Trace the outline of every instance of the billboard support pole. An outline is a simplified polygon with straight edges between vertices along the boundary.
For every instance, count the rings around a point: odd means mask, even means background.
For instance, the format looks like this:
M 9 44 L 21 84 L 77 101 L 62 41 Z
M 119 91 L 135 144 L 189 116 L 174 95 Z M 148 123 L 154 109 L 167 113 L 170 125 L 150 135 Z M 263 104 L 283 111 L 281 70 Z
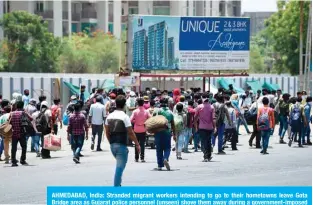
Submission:
M 203 94 L 205 91 L 205 85 L 206 77 L 204 75 L 203 80 Z
M 207 81 L 209 82 L 208 86 L 208 90 L 210 90 L 211 79 L 212 78 L 208 77 L 209 80 Z

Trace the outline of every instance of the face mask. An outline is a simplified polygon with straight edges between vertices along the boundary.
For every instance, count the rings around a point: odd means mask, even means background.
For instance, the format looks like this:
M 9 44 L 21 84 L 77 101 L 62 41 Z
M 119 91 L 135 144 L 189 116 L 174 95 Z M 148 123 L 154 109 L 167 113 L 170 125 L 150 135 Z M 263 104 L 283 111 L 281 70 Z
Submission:
M 303 100 L 307 98 L 306 94 L 305 96 L 304 94 L 302 97 Z
M 72 103 L 75 104 L 77 103 L 77 100 L 73 100 Z
M 307 103 L 311 106 L 312 104 L 312 102 Z

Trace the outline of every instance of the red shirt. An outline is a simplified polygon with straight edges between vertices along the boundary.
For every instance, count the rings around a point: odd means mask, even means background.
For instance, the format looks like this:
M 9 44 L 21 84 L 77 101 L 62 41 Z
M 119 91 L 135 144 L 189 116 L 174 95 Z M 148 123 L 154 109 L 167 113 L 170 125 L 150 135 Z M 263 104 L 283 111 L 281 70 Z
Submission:
M 186 126 L 189 128 L 193 128 L 194 124 L 194 117 L 196 112 L 194 108 L 190 106 L 188 106 L 188 113 L 190 113 L 190 120 L 188 125 Z

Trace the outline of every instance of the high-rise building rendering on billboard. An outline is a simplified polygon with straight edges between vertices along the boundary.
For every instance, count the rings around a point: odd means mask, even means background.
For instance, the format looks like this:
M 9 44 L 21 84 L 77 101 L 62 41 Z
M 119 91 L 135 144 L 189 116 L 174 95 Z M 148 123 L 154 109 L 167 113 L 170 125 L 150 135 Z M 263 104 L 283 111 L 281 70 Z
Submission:
M 133 47 L 133 67 L 138 68 L 143 68 L 146 66 L 147 62 L 147 40 L 146 31 L 147 30 L 143 29 L 134 34 Z
M 149 68 L 158 67 L 162 67 L 166 68 L 168 63 L 168 59 L 167 52 L 168 48 L 167 46 L 168 42 L 167 37 L 167 26 L 165 22 L 166 21 L 163 21 L 148 27 L 148 63 L 147 67 Z
M 160 68 L 169 69 L 167 68 L 175 69 L 175 50 L 174 37 L 168 38 L 168 30 L 166 21 L 160 22 L 135 32 L 133 38 L 133 46 L 132 44 L 133 52 L 132 67 L 136 69 L 147 69 Z
M 174 68 L 175 56 L 175 50 L 174 39 L 175 38 L 171 37 L 169 38 L 168 39 L 168 67 L 170 68 Z

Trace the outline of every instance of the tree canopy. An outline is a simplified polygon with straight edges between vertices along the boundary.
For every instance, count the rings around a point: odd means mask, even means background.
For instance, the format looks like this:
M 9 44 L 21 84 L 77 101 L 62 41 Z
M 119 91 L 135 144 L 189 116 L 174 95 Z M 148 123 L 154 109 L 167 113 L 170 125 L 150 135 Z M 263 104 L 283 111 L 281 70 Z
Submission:
M 294 75 L 298 74 L 299 70 L 300 32 L 300 1 L 278 1 L 278 12 L 272 15 L 266 22 L 266 28 L 264 34 L 269 44 L 273 47 L 273 51 L 277 54 L 275 58 L 274 65 L 273 69 L 280 73 L 287 71 Z M 303 40 L 304 52 L 306 45 L 306 38 L 308 22 L 309 13 L 309 9 L 310 1 L 303 1 L 303 32 Z
M 53 34 L 48 31 L 48 24 L 42 20 L 42 18 L 36 15 L 23 11 L 14 11 L 4 15 L 0 22 L 4 30 L 5 38 L 1 43 L 0 70 L 11 72 L 58 72 L 58 59 L 62 51 L 60 38 L 55 38 Z

